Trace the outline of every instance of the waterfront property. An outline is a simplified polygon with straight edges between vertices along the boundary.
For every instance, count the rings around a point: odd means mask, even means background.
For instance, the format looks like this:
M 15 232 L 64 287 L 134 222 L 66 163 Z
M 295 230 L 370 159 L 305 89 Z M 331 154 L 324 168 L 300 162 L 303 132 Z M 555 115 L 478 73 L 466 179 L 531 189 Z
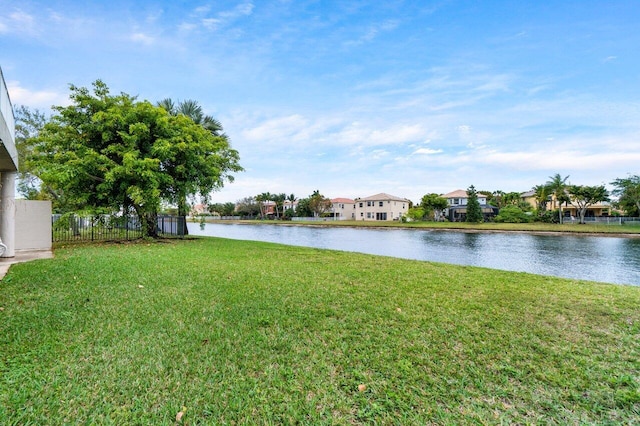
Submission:
M 366 221 L 390 221 L 399 220 L 409 210 L 410 200 L 385 193 L 380 193 L 368 197 L 355 199 L 355 219 Z
M 586 218 L 605 217 L 610 216 L 611 208 L 611 204 L 605 201 L 601 201 L 593 204 L 587 208 L 585 215 Z M 540 208 L 538 200 L 537 200 L 535 191 L 531 190 L 523 193 L 520 196 L 522 200 L 530 204 L 534 208 Z M 575 218 L 579 216 L 578 211 L 578 207 L 572 204 L 565 204 L 563 206 L 563 215 L 567 218 Z M 555 195 L 551 194 L 548 198 L 546 209 L 549 210 L 556 210 L 560 208 L 560 204 Z
M 355 220 L 356 216 L 356 203 L 354 200 L 347 198 L 335 198 L 331 200 L 330 216 L 338 220 Z
M 449 205 L 447 209 L 444 210 L 443 214 L 449 221 L 454 222 L 465 221 L 466 217 L 468 196 L 466 190 L 459 189 L 440 196 L 446 199 Z M 499 213 L 499 209 L 488 204 L 486 196 L 482 194 L 478 193 L 478 199 L 482 212 L 484 220 L 488 221 Z

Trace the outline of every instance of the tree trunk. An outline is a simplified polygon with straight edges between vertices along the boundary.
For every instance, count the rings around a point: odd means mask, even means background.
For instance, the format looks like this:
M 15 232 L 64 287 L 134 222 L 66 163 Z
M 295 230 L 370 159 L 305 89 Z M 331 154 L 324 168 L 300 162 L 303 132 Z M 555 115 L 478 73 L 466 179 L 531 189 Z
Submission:
M 563 224 L 563 216 L 562 203 L 560 203 L 559 206 L 559 224 Z
M 139 215 L 143 229 L 145 237 L 150 238 L 158 238 L 158 226 L 157 222 L 158 218 L 156 211 L 152 213 L 144 213 L 141 215 Z
M 181 196 L 178 205 L 177 231 L 180 236 L 188 235 L 188 230 L 186 221 L 187 211 L 187 205 L 185 197 Z

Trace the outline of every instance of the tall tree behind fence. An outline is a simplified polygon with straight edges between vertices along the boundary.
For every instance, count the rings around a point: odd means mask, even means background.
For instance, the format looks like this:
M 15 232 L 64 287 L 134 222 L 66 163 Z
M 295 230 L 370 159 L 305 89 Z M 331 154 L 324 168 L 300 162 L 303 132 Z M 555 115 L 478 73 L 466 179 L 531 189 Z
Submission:
M 63 215 L 52 215 L 52 242 L 91 241 L 122 241 L 142 238 L 144 234 L 142 225 L 137 216 L 122 216 L 100 215 L 90 216 L 70 214 Z M 166 237 L 183 237 L 185 233 L 185 219 L 177 216 L 159 216 L 157 222 L 158 234 Z

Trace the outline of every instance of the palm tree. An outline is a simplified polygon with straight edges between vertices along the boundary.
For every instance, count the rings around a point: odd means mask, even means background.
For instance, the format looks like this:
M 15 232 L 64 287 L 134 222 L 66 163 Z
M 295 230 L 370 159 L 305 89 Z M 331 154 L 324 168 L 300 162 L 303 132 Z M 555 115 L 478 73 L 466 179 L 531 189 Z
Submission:
M 559 209 L 559 223 L 562 224 L 563 222 L 563 218 L 562 203 L 568 203 L 569 201 L 566 191 L 568 186 L 567 181 L 569 175 L 563 178 L 558 172 L 553 176 L 549 176 L 550 180 L 544 185 L 547 187 L 550 194 L 554 195 L 558 203 Z
M 221 137 L 227 139 L 227 136 L 223 133 L 223 129 L 221 123 L 212 117 L 204 114 L 201 106 L 194 100 L 189 100 L 181 101 L 176 104 L 170 97 L 157 102 L 157 106 L 165 109 L 171 116 L 183 115 L 187 116 L 195 123 L 201 126 L 208 131 L 214 136 Z M 187 208 L 186 197 L 181 197 L 178 201 L 178 216 L 183 217 L 187 214 Z M 186 217 L 182 226 L 185 234 L 189 233 L 187 232 Z
M 279 194 L 273 194 L 273 201 L 275 202 L 276 216 L 278 218 L 280 217 L 279 210 L 280 212 L 279 208 L 282 208 L 282 213 L 284 217 L 284 201 L 285 201 L 287 197 L 285 193 L 281 193 Z
M 211 116 L 205 115 L 201 107 L 197 101 L 193 100 L 189 100 L 181 101 L 176 104 L 171 98 L 165 98 L 157 103 L 157 106 L 164 108 L 170 115 L 177 115 L 181 114 L 191 118 L 194 123 L 198 124 L 210 132 L 215 136 L 221 136 L 225 137 L 221 123 Z
M 533 189 L 535 193 L 535 198 L 538 210 L 542 212 L 546 211 L 549 195 L 549 187 L 545 185 L 536 185 Z
M 271 201 L 273 196 L 271 193 L 267 192 L 259 194 L 255 198 L 255 199 L 258 203 L 260 208 L 261 219 L 264 219 L 267 212 L 266 206 L 265 205 L 266 203 Z

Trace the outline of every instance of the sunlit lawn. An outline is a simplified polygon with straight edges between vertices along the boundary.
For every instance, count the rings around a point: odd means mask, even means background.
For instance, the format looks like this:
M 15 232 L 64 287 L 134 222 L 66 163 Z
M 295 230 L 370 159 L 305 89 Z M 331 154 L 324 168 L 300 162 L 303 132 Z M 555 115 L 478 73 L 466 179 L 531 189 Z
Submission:
M 57 249 L 55 259 L 15 265 L 0 284 L 0 419 L 2 424 L 363 424 L 631 424 L 640 422 L 640 288 L 567 280 L 525 274 L 262 243 L 205 238 L 181 241 L 73 246 Z

